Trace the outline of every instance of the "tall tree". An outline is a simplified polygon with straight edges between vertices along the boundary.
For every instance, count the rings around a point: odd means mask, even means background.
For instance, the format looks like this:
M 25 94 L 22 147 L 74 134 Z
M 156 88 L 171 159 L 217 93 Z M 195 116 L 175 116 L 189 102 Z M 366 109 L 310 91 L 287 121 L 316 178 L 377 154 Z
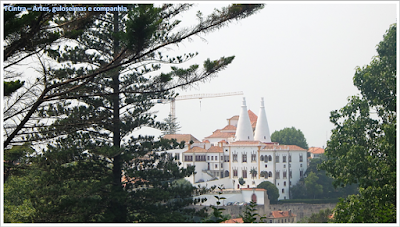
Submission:
M 263 5 L 234 5 L 218 10 L 204 18 L 198 13 L 199 23 L 189 29 L 178 29 L 179 22 L 175 17 L 190 8 L 189 4 L 153 6 L 154 5 L 135 5 L 127 6 L 127 12 L 103 13 L 80 34 L 76 35 L 75 42 L 48 49 L 47 53 L 62 65 L 49 71 L 44 84 L 45 91 L 40 99 L 50 104 L 39 106 L 37 113 L 43 119 L 55 119 L 50 126 L 40 124 L 26 139 L 32 141 L 48 141 L 48 145 L 35 160 L 36 166 L 44 177 L 38 181 L 38 195 L 33 203 L 40 217 L 37 221 L 47 222 L 55 220 L 89 222 L 95 221 L 110 222 L 161 222 L 188 221 L 183 214 L 182 208 L 194 201 L 190 198 L 194 188 L 184 187 L 171 187 L 173 181 L 191 175 L 195 168 L 179 168 L 173 160 L 164 154 L 160 156 L 153 152 L 174 147 L 179 144 L 166 144 L 162 141 L 154 141 L 154 137 L 130 136 L 133 131 L 144 126 L 165 129 L 165 125 L 155 120 L 156 116 L 150 113 L 156 99 L 164 99 L 173 94 L 172 90 L 179 87 L 183 88 L 192 84 L 211 78 L 230 64 L 234 57 L 223 57 L 217 60 L 206 60 L 201 67 L 196 64 L 183 68 L 172 66 L 168 73 L 158 72 L 164 65 L 176 65 L 192 59 L 196 54 L 190 53 L 169 58 L 167 54 L 168 47 L 182 42 L 196 35 L 213 31 L 233 21 L 249 16 L 261 9 Z M 72 187 L 79 188 L 78 194 L 73 193 Z
M 302 148 L 307 149 L 308 149 L 308 145 L 304 136 L 304 135 L 300 129 L 297 129 L 293 127 L 289 128 L 285 128 L 281 130 L 273 132 L 271 135 L 271 141 L 281 143 L 279 144 L 292 145 L 296 145 Z
M 267 194 L 269 199 L 271 203 L 276 203 L 278 201 L 279 195 L 279 191 L 277 187 L 272 183 L 268 181 L 264 181 L 257 185 L 257 188 L 262 188 L 266 190 L 267 190 Z
M 334 185 L 341 186 L 358 183 L 360 194 L 350 196 L 338 203 L 335 212 L 335 222 L 396 222 L 396 127 L 397 123 L 396 102 L 396 29 L 397 25 L 393 23 L 387 31 L 383 39 L 377 46 L 378 55 L 374 57 L 369 65 L 357 68 L 353 80 L 355 85 L 360 91 L 362 95 L 350 97 L 347 105 L 341 109 L 331 112 L 330 120 L 335 126 L 325 152 L 328 159 L 320 167 L 325 170 L 335 178 Z
M 101 12 L 80 12 L 64 11 L 56 13 L 51 12 L 50 8 L 56 5 L 43 4 L 38 5 L 28 4 L 19 4 L 18 7 L 27 9 L 24 11 L 8 10 L 4 10 L 4 50 L 3 54 L 4 58 L 3 67 L 5 101 L 3 110 L 4 118 L 4 126 L 5 138 L 4 147 L 8 149 L 16 137 L 29 131 L 32 127 L 31 121 L 36 119 L 32 119 L 36 110 L 41 104 L 45 102 L 44 98 L 46 94 L 50 92 L 52 88 L 44 88 L 43 83 L 46 79 L 46 72 L 49 70 L 44 62 L 43 53 L 52 45 L 74 38 L 84 30 L 87 26 L 93 22 L 96 17 Z M 40 66 L 42 70 L 37 77 L 30 72 L 21 71 L 20 67 L 26 67 L 27 63 Z M 26 10 L 33 7 L 48 7 L 50 11 L 46 10 Z M 58 4 L 57 6 L 69 7 L 69 4 Z M 9 10 L 9 7 L 17 7 L 13 4 L 5 5 Z M 16 144 L 22 144 L 20 139 Z M 78 7 L 82 5 L 77 4 Z M 39 67 L 34 68 L 38 70 Z

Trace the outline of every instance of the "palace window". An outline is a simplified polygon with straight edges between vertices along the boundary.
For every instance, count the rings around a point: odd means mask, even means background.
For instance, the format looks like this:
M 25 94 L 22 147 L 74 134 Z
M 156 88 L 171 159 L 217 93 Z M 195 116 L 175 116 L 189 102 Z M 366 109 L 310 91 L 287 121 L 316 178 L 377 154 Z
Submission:
M 278 162 L 279 164 L 279 156 L 277 155 L 275 160 L 277 164 Z
M 229 162 L 229 156 L 225 155 L 227 156 L 224 156 L 224 162 Z
M 286 179 L 287 177 L 287 171 L 285 171 L 287 170 L 283 171 L 283 178 Z
M 233 154 L 233 161 L 236 162 L 237 162 L 237 154 Z
M 269 154 L 268 161 L 272 161 L 272 156 L 270 155 Z
M 242 176 L 243 178 L 247 178 L 247 170 L 242 170 Z
M 303 170 L 301 170 L 300 173 L 300 178 L 304 177 L 303 176 Z
M 282 162 L 285 163 L 286 163 L 286 156 L 283 156 L 283 158 Z
M 276 179 L 280 179 L 280 173 L 278 169 L 276 172 Z
M 238 176 L 238 173 L 237 169 L 234 169 L 233 172 L 233 176 L 236 177 Z
M 262 161 L 264 161 L 264 156 L 262 154 L 260 157 L 261 162 Z
M 251 154 L 251 160 L 252 162 L 256 161 L 256 154 Z
M 242 157 L 242 162 L 247 162 L 247 154 L 243 154 Z
M 303 162 L 303 155 L 301 153 L 299 157 L 299 162 Z
M 193 156 L 191 155 L 185 155 L 185 159 L 184 157 L 185 161 L 193 161 Z
M 292 160 L 291 161 L 291 156 L 290 153 L 288 158 L 289 160 L 287 161 L 291 162 Z

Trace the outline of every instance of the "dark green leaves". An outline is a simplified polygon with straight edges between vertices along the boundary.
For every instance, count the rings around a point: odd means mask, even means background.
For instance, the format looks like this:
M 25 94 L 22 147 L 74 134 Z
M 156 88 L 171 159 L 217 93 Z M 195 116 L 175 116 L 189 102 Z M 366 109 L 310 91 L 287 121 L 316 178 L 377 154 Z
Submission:
M 293 127 L 289 128 L 285 128 L 279 131 L 276 131 L 271 134 L 271 141 L 276 142 L 280 144 L 287 145 L 296 145 L 304 149 L 308 149 L 308 145 L 304 136 L 304 135 L 300 129 L 297 129 Z
M 358 67 L 353 80 L 355 85 L 360 91 L 362 96 L 354 96 L 349 99 L 347 105 L 340 110 L 332 111 L 330 119 L 335 126 L 325 151 L 328 159 L 319 166 L 324 170 L 334 177 L 336 187 L 359 182 L 360 194 L 351 196 L 337 205 L 335 212 L 335 222 L 395 222 L 396 192 L 396 129 L 397 122 L 396 105 L 396 68 L 394 62 L 396 62 L 396 23 L 389 28 L 383 39 L 379 44 L 377 50 L 379 55 L 375 57 L 370 64 L 362 68 Z

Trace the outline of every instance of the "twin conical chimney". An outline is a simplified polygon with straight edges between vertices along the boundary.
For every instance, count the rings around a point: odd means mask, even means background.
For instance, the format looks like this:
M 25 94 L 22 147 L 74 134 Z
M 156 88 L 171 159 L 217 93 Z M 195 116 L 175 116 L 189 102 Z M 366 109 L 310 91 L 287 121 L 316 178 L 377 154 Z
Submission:
M 247 109 L 245 98 L 243 97 L 242 105 L 241 107 L 241 111 L 239 115 L 238 123 L 237 124 L 237 128 L 235 136 L 235 141 L 253 141 L 254 139 L 253 132 L 250 120 Z
M 256 125 L 255 131 L 255 135 L 253 137 L 253 131 L 247 109 L 245 98 L 243 100 L 237 126 L 235 137 L 235 141 L 254 141 L 254 140 L 262 142 L 271 142 L 269 128 L 267 120 L 266 115 L 264 104 L 264 100 L 265 99 L 261 98 L 261 105 Z
M 270 134 L 269 129 L 268 123 L 265 110 L 264 104 L 264 100 L 265 99 L 261 98 L 261 105 L 257 121 L 255 130 L 255 134 L 254 139 L 263 142 L 271 142 Z

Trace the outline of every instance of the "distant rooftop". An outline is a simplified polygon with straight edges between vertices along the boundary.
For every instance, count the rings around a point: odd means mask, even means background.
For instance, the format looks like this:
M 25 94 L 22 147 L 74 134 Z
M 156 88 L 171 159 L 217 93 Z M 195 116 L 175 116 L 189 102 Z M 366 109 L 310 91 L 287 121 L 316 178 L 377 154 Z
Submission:
M 308 150 L 308 152 L 315 154 L 322 154 L 324 153 L 324 149 L 319 147 L 310 147 Z
M 186 143 L 190 143 L 188 142 L 193 141 L 195 143 L 200 143 L 200 141 L 196 138 L 190 134 L 169 134 L 162 137 L 165 139 L 176 139 L 179 144 L 181 141 L 185 141 Z

